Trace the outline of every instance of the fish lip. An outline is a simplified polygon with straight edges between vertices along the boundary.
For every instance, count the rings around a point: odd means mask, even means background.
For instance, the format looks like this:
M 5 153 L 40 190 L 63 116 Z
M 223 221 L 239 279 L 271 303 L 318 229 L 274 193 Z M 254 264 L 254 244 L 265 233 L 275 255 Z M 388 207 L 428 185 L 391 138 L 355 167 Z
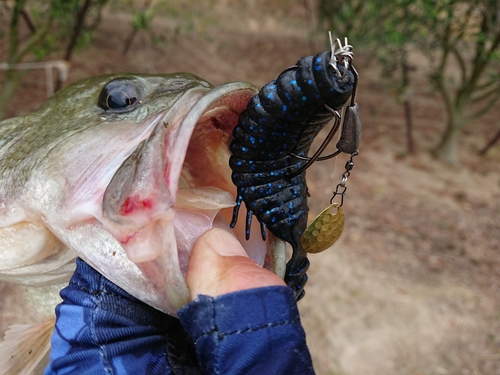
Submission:
M 189 110 L 179 125 L 179 129 L 173 149 L 169 153 L 173 155 L 182 155 L 182 160 L 171 166 L 165 179 L 177 182 L 173 184 L 175 191 L 170 191 L 175 196 L 179 188 L 178 183 L 194 130 L 202 118 L 211 111 L 229 103 L 235 105 L 232 101 L 244 98 L 244 102 L 236 104 L 238 115 L 246 108 L 248 101 L 259 91 L 252 85 L 245 82 L 234 82 L 217 86 L 202 96 Z M 178 260 L 167 256 L 163 263 L 165 274 L 176 280 L 166 280 L 166 286 L 173 285 L 173 288 L 167 288 L 167 294 L 177 309 L 189 302 L 189 292 L 184 279 L 184 275 L 179 273 Z M 267 250 L 264 266 L 283 279 L 285 275 L 286 263 L 286 243 L 268 231 Z M 237 194 L 234 189 L 233 197 Z M 236 124 L 231 129 L 231 134 L 233 129 Z
M 134 280 L 125 274 L 116 275 L 111 264 L 103 264 L 106 258 L 93 262 L 87 256 L 83 257 L 95 265 L 106 276 L 131 294 L 158 309 L 175 316 L 177 310 L 189 302 L 190 294 L 185 282 L 185 275 L 194 241 L 206 230 L 219 225 L 214 222 L 194 230 L 188 242 L 183 237 L 176 238 L 176 224 L 183 223 L 175 211 L 180 179 L 184 168 L 188 170 L 190 161 L 198 168 L 208 166 L 210 170 L 201 169 L 200 178 L 192 187 L 216 186 L 236 197 L 236 188 L 230 179 L 231 173 L 228 161 L 230 154 L 228 148 L 233 129 L 237 124 L 239 115 L 247 106 L 248 102 L 258 91 L 252 84 L 237 81 L 209 89 L 200 87 L 190 89 L 167 111 L 150 117 L 141 125 L 151 129 L 117 170 L 107 186 L 102 203 L 102 223 L 105 230 L 119 242 L 123 250 L 115 260 L 133 263 Z M 247 243 L 241 230 L 245 220 L 240 220 L 234 232 L 251 258 L 260 257 L 259 263 L 284 279 L 286 264 L 286 244 L 268 232 L 266 245 L 262 245 L 256 232 Z M 222 130 L 216 127 L 223 126 L 223 138 L 218 138 L 214 150 L 224 150 L 223 157 L 214 164 L 198 161 L 199 155 L 192 151 L 198 146 L 208 150 L 209 142 L 204 136 L 204 130 L 210 129 L 208 133 L 218 137 L 218 132 L 212 133 L 213 129 Z M 139 197 L 138 203 L 145 203 L 145 198 L 154 197 L 155 205 L 149 205 L 141 211 L 141 204 L 132 216 L 122 212 L 123 204 L 127 197 Z M 136 161 L 147 168 L 141 169 L 155 184 L 142 184 L 145 174 L 138 174 L 138 185 L 135 185 L 137 169 Z M 214 177 L 224 179 L 223 186 L 208 184 L 203 176 L 210 175 L 212 170 Z M 231 203 L 224 210 L 226 224 L 229 231 Z M 155 291 L 145 293 L 144 289 L 136 287 L 139 282 Z M 205 150 L 203 155 L 212 154 Z M 194 156 L 196 160 L 188 160 Z

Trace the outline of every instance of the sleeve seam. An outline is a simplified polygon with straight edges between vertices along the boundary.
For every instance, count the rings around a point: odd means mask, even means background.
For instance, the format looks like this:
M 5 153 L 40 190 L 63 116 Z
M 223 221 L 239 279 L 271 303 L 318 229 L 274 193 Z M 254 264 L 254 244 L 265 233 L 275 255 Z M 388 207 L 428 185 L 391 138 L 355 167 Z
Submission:
M 283 321 L 268 323 L 260 326 L 254 327 L 250 327 L 242 329 L 226 332 L 220 332 L 215 328 L 205 332 L 198 336 L 194 341 L 195 344 L 202 338 L 213 334 L 218 332 L 218 338 L 220 342 L 224 337 L 233 335 L 242 334 L 249 332 L 253 332 L 269 328 L 286 325 L 295 325 L 301 323 L 297 320 L 285 320 Z

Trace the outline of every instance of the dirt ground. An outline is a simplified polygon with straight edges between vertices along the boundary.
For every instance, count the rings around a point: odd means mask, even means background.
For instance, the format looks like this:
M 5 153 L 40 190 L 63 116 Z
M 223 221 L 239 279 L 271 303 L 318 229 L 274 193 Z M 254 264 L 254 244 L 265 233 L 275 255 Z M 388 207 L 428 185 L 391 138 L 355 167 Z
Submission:
M 439 96 L 426 85 L 424 61 L 415 55 L 412 62 L 418 67 L 411 77 L 415 85 L 412 103 L 418 152 L 414 157 L 406 154 L 403 109 L 398 103 L 387 79 L 380 76 L 380 68 L 374 60 L 355 47 L 355 66 L 361 75 L 358 97 L 363 124 L 362 143 L 350 178 L 344 205 L 346 219 L 345 230 L 339 242 L 323 253 L 311 257 L 307 295 L 299 304 L 317 374 L 326 375 L 499 375 L 500 369 L 500 144 L 482 159 L 476 153 L 499 128 L 500 106 L 467 128 L 461 140 L 461 166 L 451 167 L 436 162 L 428 153 L 438 141 L 445 119 Z M 288 11 L 273 8 L 264 15 L 255 8 L 236 7 L 232 1 L 221 1 L 202 16 L 196 12 L 183 22 L 172 16 L 155 17 L 154 31 L 172 37 L 177 27 L 180 35 L 161 45 L 153 44 L 146 33 L 139 33 L 126 56 L 121 53 L 131 17 L 116 10 L 106 14 L 94 44 L 75 56 L 70 73 L 70 81 L 108 72 L 131 71 L 144 73 L 190 71 L 216 84 L 239 80 L 249 81 L 260 87 L 304 55 L 317 53 L 325 48 L 325 36 L 311 36 L 305 8 L 293 7 Z M 308 172 L 311 219 L 326 206 L 344 168 L 344 159 L 315 164 Z M 42 71 L 34 71 L 25 77 L 23 85 L 11 103 L 9 117 L 33 111 L 45 100 L 45 79 Z M 27 322 L 37 318 L 26 309 L 16 287 L 0 284 L 0 336 L 11 323 Z M 0 60 L 4 60 L 6 45 L 1 40 Z

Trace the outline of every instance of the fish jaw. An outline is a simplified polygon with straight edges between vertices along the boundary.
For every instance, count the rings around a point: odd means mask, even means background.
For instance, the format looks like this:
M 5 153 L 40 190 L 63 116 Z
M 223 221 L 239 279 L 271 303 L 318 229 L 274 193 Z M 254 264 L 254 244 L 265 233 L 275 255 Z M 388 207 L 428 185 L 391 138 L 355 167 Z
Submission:
M 232 131 L 247 103 L 256 92 L 254 87 L 245 83 L 233 83 L 214 88 L 196 101 L 181 119 L 178 115 L 184 111 L 174 108 L 158 121 L 150 134 L 119 167 L 107 187 L 102 204 L 102 216 L 98 217 L 104 235 L 108 232 L 124 251 L 94 251 L 83 250 L 81 256 L 108 278 L 138 298 L 159 309 L 173 315 L 176 310 L 188 302 L 189 292 L 184 280 L 191 250 L 201 234 L 214 227 L 224 228 L 229 231 L 228 221 L 231 215 L 236 192 L 230 178 L 231 172 L 228 165 L 229 154 L 228 147 Z M 259 263 L 275 268 L 280 262 L 268 259 L 272 249 L 279 249 L 283 254 L 285 246 L 272 237 L 266 243 L 254 236 L 257 240 L 242 242 L 250 256 Z M 119 267 L 130 271 L 117 273 L 113 266 L 115 259 L 119 262 L 132 264 Z M 244 235 L 240 227 L 240 233 L 234 234 L 241 240 Z

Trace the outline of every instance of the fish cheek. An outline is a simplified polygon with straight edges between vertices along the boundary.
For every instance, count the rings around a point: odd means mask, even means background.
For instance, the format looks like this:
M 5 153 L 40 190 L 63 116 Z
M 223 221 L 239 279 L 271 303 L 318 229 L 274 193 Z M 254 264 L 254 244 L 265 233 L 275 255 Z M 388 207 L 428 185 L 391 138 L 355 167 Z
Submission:
M 2 259 L 0 266 L 0 270 L 14 269 L 29 265 L 34 264 L 56 253 L 64 246 L 60 242 L 41 222 L 32 222 L 22 221 L 0 229 L 0 259 Z M 26 241 L 27 237 L 31 240 Z

